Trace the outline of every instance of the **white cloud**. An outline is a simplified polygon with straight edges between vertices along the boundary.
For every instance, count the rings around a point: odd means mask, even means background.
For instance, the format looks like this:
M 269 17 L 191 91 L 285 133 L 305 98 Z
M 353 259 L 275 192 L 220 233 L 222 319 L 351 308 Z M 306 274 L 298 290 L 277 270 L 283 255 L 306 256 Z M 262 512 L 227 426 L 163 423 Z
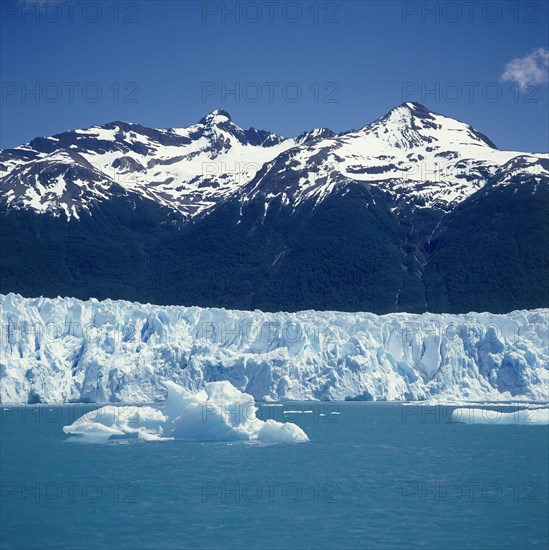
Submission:
M 549 49 L 545 48 L 537 48 L 527 55 L 523 57 L 517 57 L 508 62 L 504 72 L 501 76 L 501 80 L 516 82 L 521 90 L 525 90 L 528 85 L 534 85 L 543 84 L 549 82 Z

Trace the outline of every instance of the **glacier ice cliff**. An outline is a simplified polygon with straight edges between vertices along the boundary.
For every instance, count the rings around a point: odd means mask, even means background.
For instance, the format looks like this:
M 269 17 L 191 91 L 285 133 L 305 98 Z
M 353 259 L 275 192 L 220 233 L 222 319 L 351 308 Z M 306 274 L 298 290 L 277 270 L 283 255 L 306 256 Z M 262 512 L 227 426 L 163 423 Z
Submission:
M 387 314 L 323 312 L 274 313 L 132 303 L 127 301 L 30 298 L 12 294 L 0 296 L 1 320 L 0 393 L 2 403 L 122 402 L 138 404 L 166 399 L 166 380 L 193 391 L 201 390 L 206 382 L 226 381 L 258 400 L 431 400 L 547 401 L 549 397 L 548 309 L 517 311 L 507 314 L 473 313 L 461 315 L 439 314 Z

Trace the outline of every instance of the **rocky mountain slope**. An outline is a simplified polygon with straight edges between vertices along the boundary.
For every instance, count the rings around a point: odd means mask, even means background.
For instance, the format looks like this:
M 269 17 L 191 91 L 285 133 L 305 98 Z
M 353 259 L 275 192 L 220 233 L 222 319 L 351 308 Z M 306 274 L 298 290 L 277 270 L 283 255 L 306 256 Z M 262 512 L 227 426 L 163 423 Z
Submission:
M 0 260 L 0 291 L 33 295 L 117 298 L 164 304 L 180 304 L 268 310 L 332 309 L 348 311 L 465 312 L 475 310 L 498 312 L 549 306 L 549 285 L 541 275 L 549 269 L 549 156 L 500 150 L 485 136 L 468 125 L 436 113 L 417 103 L 406 103 L 360 129 L 338 134 L 321 127 L 290 140 L 266 131 L 239 128 L 224 111 L 214 111 L 189 128 L 158 130 L 121 122 L 36 139 L 27 145 L 0 152 L 0 229 L 5 252 Z

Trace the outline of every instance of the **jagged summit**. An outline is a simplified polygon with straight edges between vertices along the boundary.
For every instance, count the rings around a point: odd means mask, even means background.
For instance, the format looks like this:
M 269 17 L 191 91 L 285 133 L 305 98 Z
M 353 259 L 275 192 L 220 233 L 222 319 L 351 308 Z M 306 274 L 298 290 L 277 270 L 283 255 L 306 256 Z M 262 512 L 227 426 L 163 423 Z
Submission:
M 309 131 L 302 132 L 296 139 L 296 143 L 301 144 L 307 143 L 323 138 L 330 138 L 336 136 L 335 132 L 328 128 L 324 127 L 319 127 Z
M 229 122 L 233 122 L 232 121 L 231 115 L 227 112 L 221 109 L 215 109 L 205 116 L 199 121 L 199 124 L 204 124 L 204 125 L 208 124 L 212 125 L 213 124 L 220 124 Z

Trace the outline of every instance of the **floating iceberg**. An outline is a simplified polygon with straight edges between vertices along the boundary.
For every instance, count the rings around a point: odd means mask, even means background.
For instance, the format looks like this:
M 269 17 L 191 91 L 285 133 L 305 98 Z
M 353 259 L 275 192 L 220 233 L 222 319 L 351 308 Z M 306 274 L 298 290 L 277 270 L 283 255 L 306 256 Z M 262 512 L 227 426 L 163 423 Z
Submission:
M 206 383 L 200 391 L 192 392 L 172 382 L 166 382 L 168 393 L 167 401 L 161 405 L 155 407 L 147 406 L 106 406 L 85 414 L 70 425 L 63 428 L 65 433 L 82 437 L 85 442 L 104 442 L 114 439 L 141 439 L 149 441 L 176 439 L 191 441 L 242 441 L 287 442 L 295 443 L 308 441 L 308 437 L 299 426 L 292 423 L 282 423 L 270 419 L 263 421 L 256 417 L 257 409 L 252 397 L 239 391 L 228 382 L 216 382 Z
M 81 437 L 84 441 L 101 443 L 113 439 L 140 439 L 152 441 L 167 439 L 162 435 L 168 419 L 158 408 L 146 406 L 117 406 L 109 405 L 87 413 L 68 426 L 63 427 L 63 431 L 67 434 Z
M 549 408 L 535 408 L 521 409 L 514 412 L 503 412 L 498 410 L 474 408 L 456 408 L 452 413 L 452 421 L 468 424 L 472 424 L 507 425 L 511 424 L 516 425 L 549 425 Z
M 517 311 L 507 314 L 473 313 L 461 315 L 437 314 L 387 314 L 325 312 L 269 313 L 131 303 L 126 301 L 28 298 L 10 294 L 0 297 L 1 322 L 0 355 L 0 398 L 3 403 L 60 403 L 80 401 L 102 403 L 148 403 L 166 400 L 168 380 L 193 392 L 203 389 L 208 382 L 229 381 L 234 387 L 261 402 L 352 399 L 445 402 L 548 401 L 549 391 L 548 309 Z

